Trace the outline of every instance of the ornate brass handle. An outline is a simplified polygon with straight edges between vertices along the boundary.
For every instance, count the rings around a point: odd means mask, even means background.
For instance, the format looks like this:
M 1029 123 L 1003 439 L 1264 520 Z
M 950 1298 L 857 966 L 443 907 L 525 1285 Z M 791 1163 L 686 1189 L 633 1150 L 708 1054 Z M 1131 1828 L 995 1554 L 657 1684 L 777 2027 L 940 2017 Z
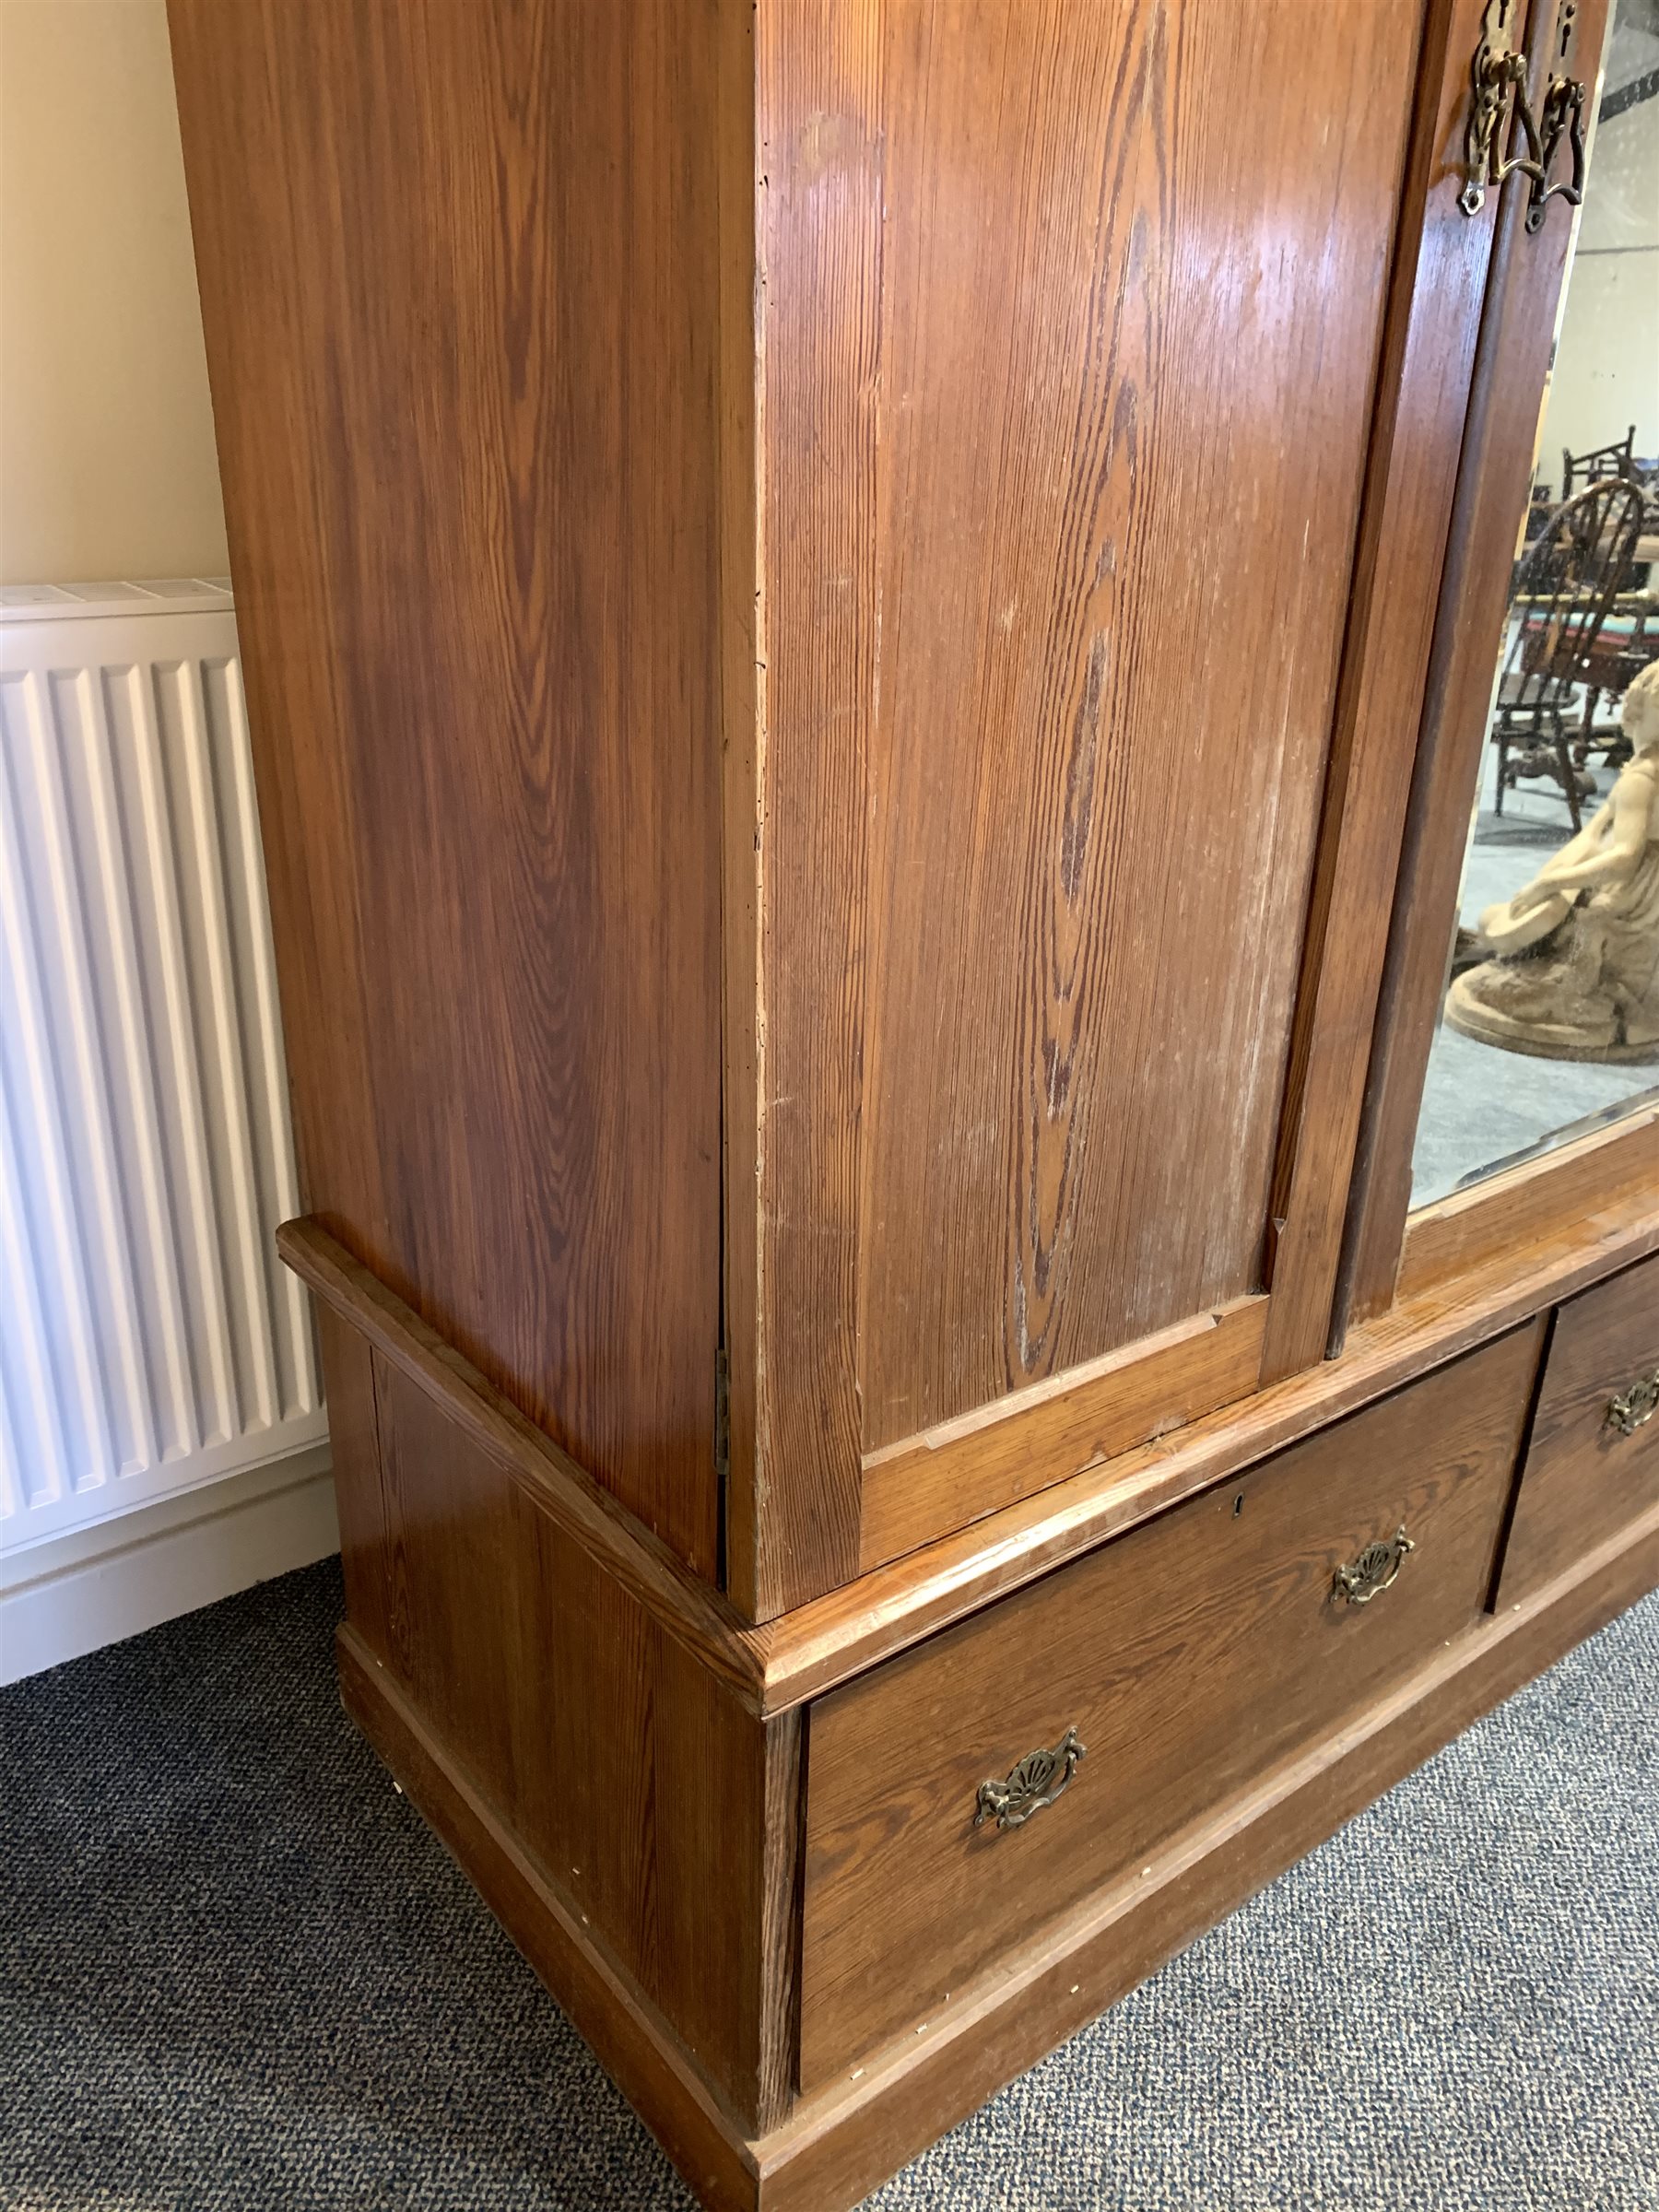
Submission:
M 1544 223 L 1547 201 L 1558 195 L 1575 207 L 1583 202 L 1585 167 L 1583 120 L 1586 88 L 1581 80 L 1559 76 L 1551 79 L 1540 113 L 1539 129 L 1542 141 L 1541 173 L 1533 179 L 1524 226 L 1529 234 L 1535 234 Z M 1547 182 L 1563 135 L 1567 137 L 1571 154 L 1571 178 L 1566 183 Z
M 1500 187 L 1517 168 L 1541 169 L 1542 149 L 1535 123 L 1524 92 L 1527 67 L 1525 55 L 1512 46 L 1512 27 L 1520 12 L 1518 0 L 1488 0 L 1471 68 L 1471 105 L 1465 134 L 1464 186 L 1459 197 L 1459 208 L 1471 218 L 1483 207 L 1488 186 Z M 1527 150 L 1525 157 L 1506 157 L 1502 150 L 1506 124 L 1512 120 L 1522 130 Z
M 1482 208 L 1488 188 L 1499 188 L 1513 174 L 1531 180 L 1525 228 L 1532 234 L 1541 228 L 1548 199 L 1559 196 L 1575 206 L 1583 200 L 1585 159 L 1583 113 L 1587 91 L 1582 81 L 1560 73 L 1552 76 L 1536 117 L 1526 96 L 1527 58 L 1512 44 L 1512 30 L 1521 14 L 1520 0 L 1488 0 L 1471 68 L 1471 103 L 1465 134 L 1464 181 L 1458 205 L 1471 218 Z M 1576 14 L 1575 0 L 1563 0 L 1558 37 L 1562 56 L 1571 44 Z M 1564 136 L 1572 156 L 1570 182 L 1551 183 L 1549 175 Z M 1512 151 L 1518 134 L 1524 151 Z
M 1037 1811 L 1053 1803 L 1068 1785 L 1077 1763 L 1087 1753 L 1074 1728 L 1068 1727 L 1059 1744 L 1052 1749 L 1041 1747 L 1029 1753 L 1017 1763 L 1005 1781 L 986 1780 L 979 1785 L 973 1826 L 977 1828 L 994 1816 L 998 1830 L 1020 1827 Z
M 1624 1391 L 1609 1399 L 1606 1411 L 1606 1425 L 1623 1436 L 1632 1435 L 1659 1411 L 1659 1366 L 1639 1378 Z
M 1352 1564 L 1338 1567 L 1334 1577 L 1332 1596 L 1362 1606 L 1391 1586 L 1397 1578 L 1406 1556 L 1417 1547 L 1402 1524 L 1392 1540 L 1379 1540 L 1368 1545 Z

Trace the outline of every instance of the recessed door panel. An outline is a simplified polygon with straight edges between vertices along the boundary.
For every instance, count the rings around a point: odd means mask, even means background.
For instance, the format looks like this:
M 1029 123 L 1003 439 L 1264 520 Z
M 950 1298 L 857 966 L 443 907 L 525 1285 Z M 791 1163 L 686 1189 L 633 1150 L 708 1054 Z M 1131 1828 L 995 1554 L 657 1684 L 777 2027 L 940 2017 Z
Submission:
M 1277 1336 L 1260 1308 L 1282 1277 L 1333 1266 L 1339 1202 L 1284 1261 L 1276 1203 L 1303 1124 L 1318 1124 L 1333 1087 L 1358 1094 L 1371 952 L 1358 948 L 1353 887 L 1325 868 L 1321 830 L 1383 850 L 1396 832 L 1366 782 L 1392 735 L 1353 706 L 1371 607 L 1356 581 L 1383 575 L 1386 531 L 1416 530 L 1438 557 L 1488 230 L 1455 213 L 1456 179 L 1441 150 L 1462 124 L 1475 0 L 1029 5 L 1026 0 L 891 0 L 884 8 L 762 7 L 759 18 L 758 1489 L 782 1595 L 841 1578 L 1318 1356 L 1328 1286 Z M 1411 321 L 1413 272 L 1432 223 L 1451 340 L 1434 348 L 1388 339 Z M 1026 1413 L 1048 1443 L 984 1441 L 981 1430 Z M 1394 409 L 1412 379 L 1419 410 L 1394 465 Z M 1334 985 L 1309 923 L 1341 939 Z M 1346 1125 L 1321 1182 L 1346 1177 Z
M 1418 6 L 1387 0 L 1349 11 L 1279 5 L 893 10 L 887 55 L 876 491 L 879 661 L 871 726 L 860 1370 L 865 1448 L 880 1447 L 1261 1288 L 1268 1191 L 1363 473 Z

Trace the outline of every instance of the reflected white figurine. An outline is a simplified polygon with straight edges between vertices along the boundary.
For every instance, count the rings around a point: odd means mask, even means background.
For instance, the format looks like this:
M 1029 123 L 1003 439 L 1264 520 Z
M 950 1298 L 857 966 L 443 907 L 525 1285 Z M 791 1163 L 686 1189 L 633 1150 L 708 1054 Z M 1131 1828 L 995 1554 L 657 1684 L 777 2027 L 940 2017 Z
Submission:
M 1615 1062 L 1659 1060 L 1659 661 L 1643 669 L 1626 693 L 1621 722 L 1633 751 L 1600 811 L 1512 899 L 1481 914 L 1480 935 L 1493 956 L 1455 980 L 1446 999 L 1446 1020 L 1468 1035 L 1523 1053 L 1573 1060 Z

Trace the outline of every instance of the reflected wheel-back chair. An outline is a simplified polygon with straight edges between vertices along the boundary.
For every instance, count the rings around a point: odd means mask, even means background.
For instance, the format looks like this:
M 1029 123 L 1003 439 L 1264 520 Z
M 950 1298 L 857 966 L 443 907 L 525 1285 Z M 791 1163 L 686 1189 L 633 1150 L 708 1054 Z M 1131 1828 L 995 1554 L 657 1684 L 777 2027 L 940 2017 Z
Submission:
M 1499 754 L 1495 811 L 1501 815 L 1505 792 L 1524 777 L 1549 776 L 1561 784 L 1575 831 L 1581 825 L 1581 797 L 1588 778 L 1569 735 L 1569 719 L 1587 718 L 1601 685 L 1594 664 L 1602 629 L 1619 592 L 1628 587 L 1645 509 L 1640 489 L 1625 480 L 1605 477 L 1561 503 L 1519 563 L 1512 594 L 1512 625 L 1493 707 L 1489 735 Z

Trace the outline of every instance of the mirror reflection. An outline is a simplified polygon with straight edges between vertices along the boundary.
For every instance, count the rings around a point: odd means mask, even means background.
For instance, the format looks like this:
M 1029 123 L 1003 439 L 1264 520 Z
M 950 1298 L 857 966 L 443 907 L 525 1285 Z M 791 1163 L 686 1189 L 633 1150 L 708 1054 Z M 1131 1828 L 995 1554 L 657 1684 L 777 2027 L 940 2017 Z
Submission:
M 1541 427 L 1526 524 L 1512 575 L 1442 1012 L 1431 1055 L 1413 1159 L 1413 1205 L 1421 1206 L 1659 1098 L 1659 7 L 1651 0 L 1621 0 L 1610 35 L 1584 196 Z

